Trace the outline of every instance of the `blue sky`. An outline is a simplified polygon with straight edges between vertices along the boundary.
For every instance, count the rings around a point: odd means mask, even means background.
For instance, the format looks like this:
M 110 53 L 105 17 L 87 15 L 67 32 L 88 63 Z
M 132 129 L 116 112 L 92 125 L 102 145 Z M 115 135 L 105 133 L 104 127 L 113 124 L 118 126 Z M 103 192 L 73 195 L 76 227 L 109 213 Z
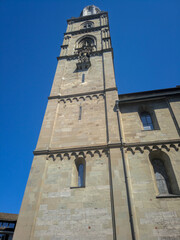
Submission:
M 105 0 L 90 1 L 82 0 L 70 0 L 66 1 L 56 0 L 0 0 L 0 27 L 1 31 L 0 44 L 0 83 L 1 91 L 0 98 L 1 116 L 0 120 L 1 130 L 0 156 L 1 160 L 0 164 L 1 176 L 0 187 L 1 191 L 0 204 L 0 212 L 5 212 L 18 213 L 28 177 L 33 157 L 32 152 L 35 148 L 43 118 L 57 63 L 56 58 L 59 54 L 64 32 L 66 31 L 66 19 L 73 17 L 78 17 L 84 6 L 92 4 L 97 6 L 102 10 L 109 11 L 109 17 L 111 34 L 114 51 L 115 73 L 119 93 L 126 93 L 173 87 L 180 84 L 180 30 L 180 0 L 113 0 L 109 1 Z

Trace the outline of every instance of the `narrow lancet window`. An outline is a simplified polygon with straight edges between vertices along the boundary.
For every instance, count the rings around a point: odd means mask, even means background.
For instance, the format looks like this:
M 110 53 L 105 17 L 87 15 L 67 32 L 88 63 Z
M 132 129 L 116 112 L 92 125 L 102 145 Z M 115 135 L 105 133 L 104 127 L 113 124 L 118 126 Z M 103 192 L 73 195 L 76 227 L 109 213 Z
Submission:
M 82 164 L 81 163 L 78 167 L 78 187 L 83 187 L 84 185 L 84 165 Z
M 79 120 L 81 120 L 82 110 L 82 106 L 80 106 L 79 109 Z
M 83 72 L 82 77 L 82 83 L 86 82 L 85 81 L 85 74 Z
M 172 193 L 170 184 L 166 169 L 162 160 L 158 159 L 153 159 L 152 162 L 153 167 L 156 180 L 157 187 L 159 192 L 159 194 L 170 194 Z

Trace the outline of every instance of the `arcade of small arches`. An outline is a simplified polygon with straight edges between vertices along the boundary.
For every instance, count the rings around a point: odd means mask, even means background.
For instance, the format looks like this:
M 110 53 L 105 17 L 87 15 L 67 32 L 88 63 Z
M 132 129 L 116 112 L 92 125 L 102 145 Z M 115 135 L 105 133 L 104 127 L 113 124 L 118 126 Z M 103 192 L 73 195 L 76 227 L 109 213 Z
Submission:
M 51 154 L 47 157 L 47 161 L 48 160 L 55 162 L 58 158 L 62 163 L 67 160 L 72 162 L 72 168 L 71 187 L 69 188 L 80 188 L 85 187 L 86 175 L 86 163 L 87 159 L 92 158 L 99 158 L 107 156 L 108 153 L 106 149 L 102 149 L 100 150 L 93 150 L 77 152 L 71 152 L 67 153 Z
M 94 95 L 90 95 L 82 96 L 78 97 L 66 98 L 59 99 L 59 103 L 67 103 L 80 102 L 94 100 L 99 100 L 104 99 L 104 94 L 92 94 Z
M 106 149 L 101 149 L 97 150 L 93 150 L 81 151 L 65 152 L 54 154 L 49 154 L 46 159 L 55 162 L 53 161 L 61 160 L 59 161 L 70 160 L 74 160 L 78 158 L 81 158 L 86 159 L 88 157 L 92 158 L 94 157 L 98 157 L 107 156 L 108 154 L 108 150 Z
M 156 150 L 161 151 L 166 151 L 168 152 L 173 149 L 176 151 L 179 151 L 180 143 L 166 143 L 164 144 L 158 144 L 142 146 L 136 146 L 130 147 L 132 146 L 126 146 L 125 148 L 125 152 L 131 152 L 133 155 L 137 153 L 137 152 L 144 153 L 146 151 L 150 152 L 149 153 Z

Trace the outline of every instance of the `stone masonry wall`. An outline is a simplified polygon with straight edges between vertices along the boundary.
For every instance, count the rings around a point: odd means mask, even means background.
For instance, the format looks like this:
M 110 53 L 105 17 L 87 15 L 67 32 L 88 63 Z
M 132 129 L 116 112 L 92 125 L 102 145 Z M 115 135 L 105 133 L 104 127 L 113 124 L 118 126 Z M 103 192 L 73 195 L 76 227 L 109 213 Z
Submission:
M 109 174 L 108 169 L 108 161 L 104 152 L 94 151 L 86 154 L 86 177 L 85 188 L 71 188 L 72 173 L 75 157 L 74 155 L 62 155 L 62 159 L 58 156 L 54 160 L 50 157 L 46 163 L 46 172 L 44 181 L 41 190 L 41 198 L 39 199 L 39 203 L 34 233 L 32 239 L 37 240 L 43 239 L 44 240 L 56 239 L 67 240 L 76 240 L 83 239 L 92 240 L 96 239 L 105 240 L 112 240 L 112 225 L 110 201 Z
M 135 230 L 137 235 L 137 239 L 142 240 L 180 240 L 180 198 L 155 198 L 158 194 L 154 174 L 151 163 L 149 157 L 149 151 L 145 150 L 144 153 L 137 151 L 133 154 L 129 150 L 126 154 L 126 158 L 128 163 L 128 172 L 132 198 L 133 210 L 134 222 L 136 223 Z M 180 169 L 179 152 L 172 148 L 169 153 L 166 151 L 171 160 L 172 167 L 179 185 L 180 187 Z
M 130 142 L 133 143 L 141 143 L 149 141 L 157 141 L 163 140 L 178 139 L 179 137 L 177 130 L 175 126 L 171 115 L 167 105 L 166 101 L 148 101 L 150 102 L 133 103 L 129 104 L 121 105 L 122 121 L 125 139 L 123 140 L 128 143 Z M 158 126 L 158 128 L 157 128 L 152 131 L 145 131 L 142 124 L 139 113 L 139 109 L 143 106 L 147 106 L 153 109 L 155 115 L 157 120 Z

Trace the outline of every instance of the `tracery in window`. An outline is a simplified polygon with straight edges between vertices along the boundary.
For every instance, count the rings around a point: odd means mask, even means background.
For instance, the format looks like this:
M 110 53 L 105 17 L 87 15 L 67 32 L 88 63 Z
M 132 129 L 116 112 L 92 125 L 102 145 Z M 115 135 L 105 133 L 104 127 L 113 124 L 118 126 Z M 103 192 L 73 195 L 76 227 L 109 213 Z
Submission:
M 93 39 L 89 37 L 87 37 L 83 38 L 80 42 L 79 41 L 78 48 L 92 48 L 94 45 L 94 40 Z
M 83 38 L 77 43 L 76 52 L 77 55 L 78 53 L 78 58 L 77 69 L 80 70 L 86 70 L 91 66 L 90 57 L 92 51 L 95 46 L 95 41 L 93 37 L 87 36 Z
M 151 116 L 148 112 L 142 112 L 140 115 L 144 130 L 154 130 L 154 128 Z

